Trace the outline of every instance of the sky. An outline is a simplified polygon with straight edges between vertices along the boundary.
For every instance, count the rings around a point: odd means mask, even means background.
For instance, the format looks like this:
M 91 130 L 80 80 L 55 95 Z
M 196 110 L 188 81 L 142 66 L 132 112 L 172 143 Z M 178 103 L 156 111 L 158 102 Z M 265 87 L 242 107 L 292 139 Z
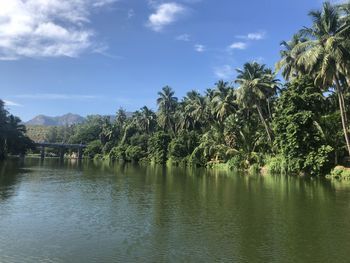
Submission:
M 322 4 L 321 0 L 172 0 L 166 1 L 149 0 L 0 0 L 0 99 L 4 100 L 9 111 L 26 121 L 40 114 L 58 116 L 69 112 L 85 116 L 91 114 L 113 114 L 121 107 L 129 111 L 134 111 L 145 105 L 155 110 L 157 94 L 165 85 L 171 86 L 180 99 L 190 90 L 204 91 L 208 88 L 212 88 L 218 80 L 223 79 L 230 82 L 235 78 L 235 70 L 248 61 L 257 61 L 272 67 L 279 58 L 280 42 L 289 39 L 298 29 L 311 24 L 307 14 L 310 10 L 320 8 Z

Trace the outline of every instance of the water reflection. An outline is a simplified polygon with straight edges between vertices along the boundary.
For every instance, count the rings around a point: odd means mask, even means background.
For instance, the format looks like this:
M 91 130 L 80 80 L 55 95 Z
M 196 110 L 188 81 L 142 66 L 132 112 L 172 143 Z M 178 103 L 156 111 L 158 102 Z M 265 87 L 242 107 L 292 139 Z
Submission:
M 15 161 L 1 162 L 0 160 L 0 201 L 5 200 L 15 194 L 17 184 L 20 179 L 20 169 L 23 165 L 23 162 L 19 160 L 13 160 Z M 26 170 L 22 170 L 23 173 Z
M 0 262 L 31 262 L 49 261 L 54 262 L 101 262 L 297 262 L 345 262 L 349 258 L 350 236 L 350 193 L 348 188 L 340 188 L 332 182 L 324 180 L 283 176 L 250 176 L 228 173 L 224 171 L 156 166 L 144 166 L 116 163 L 112 165 L 104 163 L 66 161 L 62 163 L 53 159 L 26 159 L 25 163 L 9 162 L 0 165 Z

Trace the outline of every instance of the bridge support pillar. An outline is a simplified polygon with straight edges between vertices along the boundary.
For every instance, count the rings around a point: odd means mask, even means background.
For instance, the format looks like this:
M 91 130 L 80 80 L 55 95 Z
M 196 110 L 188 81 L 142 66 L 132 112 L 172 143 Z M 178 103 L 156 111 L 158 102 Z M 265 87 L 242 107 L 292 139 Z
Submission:
M 83 154 L 83 152 L 82 148 L 79 148 L 78 151 L 78 160 L 82 160 Z
M 64 148 L 60 148 L 60 153 L 59 157 L 60 155 L 60 160 L 63 160 L 64 159 L 65 149 Z
M 41 146 L 40 155 L 41 159 L 43 160 L 45 157 L 45 147 L 43 146 Z

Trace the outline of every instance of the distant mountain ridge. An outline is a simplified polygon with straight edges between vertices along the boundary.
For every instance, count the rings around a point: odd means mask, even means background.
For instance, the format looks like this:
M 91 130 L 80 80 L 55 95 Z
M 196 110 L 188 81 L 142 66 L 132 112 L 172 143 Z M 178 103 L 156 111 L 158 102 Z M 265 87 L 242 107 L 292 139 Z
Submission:
M 68 126 L 82 123 L 87 119 L 77 114 L 75 114 L 69 113 L 64 115 L 60 116 L 53 117 L 44 115 L 39 115 L 28 121 L 24 123 L 25 125 L 30 126 Z M 106 115 L 103 117 L 109 117 L 112 123 L 115 119 L 115 115 Z M 131 112 L 126 112 L 126 114 L 127 118 L 128 118 L 132 117 L 133 113 Z
M 70 113 L 60 116 L 52 117 L 44 115 L 38 115 L 24 124 L 29 125 L 35 126 L 33 125 L 48 126 L 63 126 L 77 124 L 81 123 L 85 121 L 85 118 L 77 114 L 75 114 Z

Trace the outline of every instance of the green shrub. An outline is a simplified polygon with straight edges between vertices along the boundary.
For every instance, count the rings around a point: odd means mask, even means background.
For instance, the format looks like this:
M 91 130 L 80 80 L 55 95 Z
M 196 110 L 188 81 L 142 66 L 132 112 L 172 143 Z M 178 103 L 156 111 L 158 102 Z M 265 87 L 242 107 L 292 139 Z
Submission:
M 84 154 L 90 158 L 94 158 L 95 155 L 103 153 L 102 152 L 102 144 L 100 140 L 97 140 L 90 142 L 87 146 L 84 152 Z
M 231 170 L 241 170 L 245 169 L 245 161 L 242 155 L 240 154 L 236 154 L 235 156 L 230 159 L 227 163 L 228 168 Z
M 126 152 L 126 147 L 124 146 L 115 146 L 117 147 L 113 147 L 109 154 L 110 158 L 112 161 L 119 160 L 125 161 L 126 159 L 126 155 L 125 150 Z
M 316 151 L 310 152 L 306 158 L 304 164 L 303 170 L 307 173 L 313 176 L 316 175 L 324 175 L 324 174 L 329 172 L 331 167 L 330 166 L 330 156 L 333 151 L 333 148 L 329 146 L 322 146 Z
M 266 166 L 268 173 L 273 174 L 286 174 L 288 171 L 289 170 L 286 158 L 285 158 L 281 155 L 276 155 L 278 156 L 270 157 L 266 158 Z
M 109 153 L 110 153 L 110 152 L 114 146 L 114 142 L 110 141 L 108 142 L 103 146 L 102 151 L 103 154 L 106 155 Z
M 104 156 L 101 154 L 96 154 L 93 158 L 94 161 L 99 161 L 103 160 Z
M 256 164 L 252 164 L 249 168 L 249 171 L 248 169 L 249 174 L 254 175 L 259 174 L 260 172 L 260 167 L 258 163 L 254 163 Z
M 350 169 L 342 166 L 338 166 L 334 168 L 329 175 L 325 176 L 330 179 L 345 180 L 350 180 Z
M 189 157 L 197 146 L 198 146 L 198 135 L 193 131 L 190 132 L 186 131 L 180 131 L 182 132 L 178 133 L 176 138 L 173 138 L 169 145 L 168 150 L 168 157 L 172 164 L 179 165 L 186 165 L 190 157 Z
M 166 133 L 161 131 L 162 132 L 157 132 L 151 136 L 149 140 L 148 141 L 149 148 L 148 150 L 150 159 L 154 162 L 156 163 L 165 164 L 167 160 L 168 154 L 168 147 L 171 139 L 170 135 Z
M 143 149 L 141 150 L 147 151 L 148 146 L 148 142 L 149 136 L 145 134 L 134 134 L 130 139 L 130 145 L 135 146 L 139 146 Z
M 204 156 L 203 149 L 201 147 L 197 147 L 192 153 L 189 157 L 188 160 L 188 165 L 190 166 L 197 167 L 201 166 L 205 166 L 208 161 L 206 157 Z
M 146 154 L 140 146 L 128 146 L 125 151 L 125 156 L 127 161 L 131 161 L 138 162 L 141 158 L 145 157 Z

